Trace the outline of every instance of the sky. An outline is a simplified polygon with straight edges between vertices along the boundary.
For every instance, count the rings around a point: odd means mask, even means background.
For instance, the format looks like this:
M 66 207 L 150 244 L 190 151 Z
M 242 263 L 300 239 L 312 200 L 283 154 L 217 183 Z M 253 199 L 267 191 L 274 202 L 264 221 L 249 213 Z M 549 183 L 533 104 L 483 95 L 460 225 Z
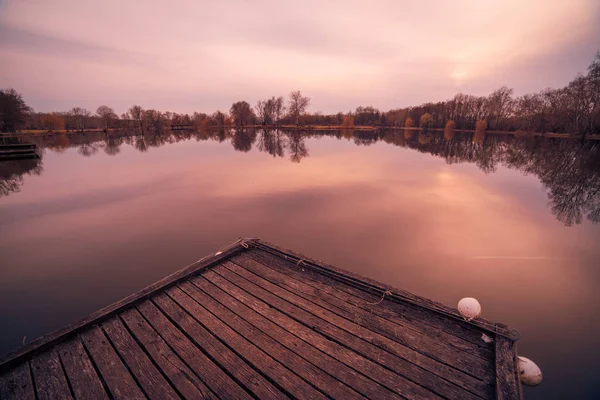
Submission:
M 169 0 L 0 0 L 0 88 L 15 88 L 37 112 L 62 111 L 78 105 L 93 110 L 104 103 L 120 114 L 132 105 L 182 113 L 226 111 L 234 101 L 245 100 L 254 105 L 258 100 L 299 90 L 312 99 L 308 111 L 328 113 L 353 110 L 360 105 L 371 105 L 383 110 L 448 99 L 460 92 L 483 96 L 504 85 L 514 89 L 517 95 L 565 85 L 579 73 L 584 73 L 600 46 L 600 1 L 596 0 L 362 0 L 305 0 L 296 2 L 276 0 Z

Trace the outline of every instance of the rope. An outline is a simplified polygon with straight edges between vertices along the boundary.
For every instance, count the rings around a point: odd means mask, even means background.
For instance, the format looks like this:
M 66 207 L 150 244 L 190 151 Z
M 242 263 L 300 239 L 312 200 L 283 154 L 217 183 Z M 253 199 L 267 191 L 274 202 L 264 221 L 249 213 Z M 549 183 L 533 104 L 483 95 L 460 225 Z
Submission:
M 373 303 L 366 302 L 367 305 L 378 305 L 384 300 L 386 296 L 394 296 L 400 299 L 421 307 L 423 307 L 451 318 L 462 317 L 460 314 L 451 312 L 436 305 L 430 303 L 426 305 L 420 303 L 416 303 L 414 299 L 399 293 L 393 293 L 389 289 L 382 294 L 381 300 Z M 508 330 L 493 323 L 488 322 L 478 318 L 472 321 L 468 321 L 463 317 L 462 320 L 467 324 L 481 329 L 484 326 L 494 333 L 508 337 L 513 336 L 513 341 L 521 337 L 519 331 L 513 328 L 509 328 L 507 333 L 503 333 Z M 273 249 L 260 243 L 254 243 L 253 241 L 252 245 L 263 250 L 280 257 L 283 257 L 287 260 L 293 261 L 298 260 L 296 263 L 298 265 L 303 264 L 311 268 L 312 263 L 294 256 L 289 255 L 277 249 Z
M 371 305 L 377 305 L 381 303 L 384 299 L 386 295 L 392 295 L 392 292 L 389 290 L 388 290 L 384 292 L 380 300 L 376 302 L 372 303 L 368 302 L 366 302 L 366 304 Z
M 224 251 L 235 246 L 235 245 L 239 244 L 246 249 L 250 248 L 248 243 L 243 243 L 246 238 L 240 237 L 240 238 L 231 244 L 225 245 L 221 247 L 214 253 L 206 256 L 196 262 L 200 262 L 207 258 L 214 256 L 220 255 Z

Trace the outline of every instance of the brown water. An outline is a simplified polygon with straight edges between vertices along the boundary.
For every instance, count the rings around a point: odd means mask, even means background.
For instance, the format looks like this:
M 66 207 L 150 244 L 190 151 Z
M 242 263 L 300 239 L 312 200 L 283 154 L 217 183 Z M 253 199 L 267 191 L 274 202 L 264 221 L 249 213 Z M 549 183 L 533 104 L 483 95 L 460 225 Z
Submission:
M 167 275 L 242 236 L 255 236 L 301 253 L 452 306 L 464 295 L 480 299 L 485 317 L 520 330 L 519 353 L 536 361 L 546 376 L 541 387 L 525 390 L 526 399 L 597 398 L 600 394 L 600 247 L 600 226 L 589 221 L 600 219 L 600 144 L 573 142 L 569 140 L 490 136 L 481 144 L 460 133 L 448 142 L 441 134 L 406 134 L 398 132 L 308 134 L 256 132 L 187 133 L 138 136 L 116 134 L 60 135 L 35 139 L 45 149 L 41 162 L 0 163 L 0 271 L 0 353 L 9 351 L 22 343 L 66 325 Z

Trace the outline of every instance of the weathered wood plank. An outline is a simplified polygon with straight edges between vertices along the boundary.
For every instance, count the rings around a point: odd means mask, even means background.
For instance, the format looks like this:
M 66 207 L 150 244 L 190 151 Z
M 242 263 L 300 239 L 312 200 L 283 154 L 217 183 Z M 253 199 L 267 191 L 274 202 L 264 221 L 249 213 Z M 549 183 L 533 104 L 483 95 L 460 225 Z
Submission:
M 168 295 L 199 322 L 203 324 L 207 329 L 230 347 L 257 370 L 266 375 L 281 388 L 296 398 L 303 399 L 325 399 L 324 395 L 285 367 L 264 351 L 262 347 L 239 334 L 209 312 L 178 287 L 174 287 L 167 290 Z M 257 338 L 251 331 L 245 333 L 252 337 Z M 265 341 L 259 344 L 266 345 Z
M 31 366 L 36 389 L 36 396 L 38 400 L 65 399 L 71 399 L 73 398 L 65 375 L 62 368 L 58 353 L 55 348 L 53 348 L 34 357 L 31 361 Z
M 323 275 L 328 276 L 341 281 L 351 286 L 358 287 L 365 291 L 372 291 L 379 294 L 379 299 L 385 291 L 393 292 L 389 299 L 399 300 L 404 303 L 410 303 L 431 312 L 449 319 L 459 322 L 464 329 L 473 329 L 500 335 L 517 340 L 518 333 L 509 329 L 506 325 L 485 320 L 484 318 L 478 318 L 469 322 L 469 324 L 465 324 L 457 310 L 440 303 L 391 286 L 335 267 L 310 258 L 292 251 L 279 248 L 278 246 L 262 241 L 258 239 L 254 239 L 245 244 L 249 246 L 260 249 L 270 253 L 282 257 L 295 263 L 299 263 L 318 272 Z
M 217 398 L 213 393 L 186 365 L 169 347 L 159 334 L 154 330 L 136 309 L 130 309 L 123 312 L 120 316 L 132 333 L 154 360 L 183 397 L 190 399 L 215 399 Z
M 147 398 L 158 400 L 175 400 L 180 398 L 160 372 L 131 336 L 121 321 L 118 317 L 114 317 L 102 323 L 102 328 L 123 360 L 142 388 Z
M 57 350 L 63 364 L 67 377 L 76 399 L 108 399 L 108 396 L 94 367 L 86 353 L 82 343 L 77 336 L 57 346 Z
M 486 349 L 444 332 L 421 328 L 418 324 L 404 320 L 399 315 L 394 315 L 393 321 L 389 316 L 385 318 L 376 314 L 377 310 L 385 310 L 387 305 L 373 304 L 361 307 L 338 298 L 327 292 L 335 292 L 340 283 L 334 286 L 322 284 L 317 288 L 297 279 L 298 275 L 285 274 L 279 269 L 285 269 L 294 273 L 294 265 L 281 259 L 269 260 L 267 265 L 250 256 L 252 252 L 245 252 L 230 260 L 244 267 L 250 271 L 283 288 L 334 313 L 396 341 L 421 352 L 448 354 L 448 358 L 456 361 L 458 366 L 468 363 L 477 363 L 488 365 L 494 355 Z M 443 360 L 438 360 L 454 366 L 460 368 Z M 279 267 L 273 267 L 275 263 L 279 263 Z M 473 357 L 479 358 L 474 361 Z M 481 339 L 481 343 L 486 343 Z
M 11 352 L 0 357 L 0 368 L 6 368 L 9 363 L 18 363 L 21 358 L 26 357 L 31 357 L 35 352 L 40 352 L 58 342 L 66 335 L 80 331 L 100 322 L 104 319 L 108 318 L 136 302 L 150 297 L 154 294 L 159 292 L 166 287 L 210 267 L 221 260 L 226 259 L 239 252 L 247 249 L 247 243 L 253 239 L 240 239 L 216 253 L 206 257 L 172 274 L 129 296 L 93 313 L 86 317 L 76 322 L 33 341 Z
M 159 308 L 198 346 L 200 346 L 225 370 L 230 374 L 235 377 L 237 381 L 250 391 L 260 398 L 288 398 L 285 394 L 249 365 L 243 359 L 222 343 L 214 336 L 194 319 L 181 307 L 168 296 L 164 293 L 156 296 L 152 299 Z
M 201 276 L 191 278 L 192 283 L 237 315 L 262 331 L 273 339 L 292 350 L 308 361 L 312 363 L 335 378 L 349 386 L 368 398 L 400 399 L 399 396 L 339 361 L 327 353 L 320 350 L 316 347 L 289 332 L 260 314 L 225 291 Z M 280 313 L 275 318 L 288 320 L 288 326 L 292 326 L 295 321 Z M 223 279 L 216 275 L 215 280 Z M 322 336 L 321 341 L 326 342 Z
M 158 332 L 163 339 L 179 356 L 203 381 L 219 398 L 233 398 L 247 400 L 251 400 L 252 396 L 248 392 L 221 369 L 221 367 L 208 357 L 178 328 L 150 301 L 144 301 L 138 307 L 139 312 L 143 315 L 156 332 Z M 233 364 L 237 361 L 242 369 L 243 365 L 237 360 L 233 360 Z
M 266 317 L 277 323 L 285 323 L 275 317 L 272 313 L 283 314 L 298 322 L 290 327 L 289 331 L 295 334 L 348 365 L 403 397 L 410 399 L 438 399 L 442 397 L 435 392 L 427 390 L 406 377 L 406 375 L 421 373 L 420 368 L 408 363 L 404 360 L 391 354 L 386 355 L 381 351 L 376 351 L 372 345 L 362 340 L 334 327 L 328 328 L 328 324 L 292 305 L 285 307 L 271 303 L 277 297 L 255 285 L 225 268 L 216 267 L 203 274 L 207 279 L 231 292 L 235 297 Z M 439 387 L 453 386 L 457 392 L 465 392 L 465 398 L 477 398 L 447 382 L 442 382 Z M 425 384 L 438 384 L 439 379 L 425 379 Z M 215 279 L 215 275 L 222 277 L 231 284 L 226 284 Z
M 311 386 L 306 386 L 308 382 L 330 397 L 348 399 L 365 399 L 360 394 L 307 361 L 276 341 L 254 326 L 243 319 L 241 315 L 235 314 L 202 291 L 190 281 L 180 283 L 178 287 L 186 293 L 204 308 L 220 319 L 232 329 L 259 349 L 284 366 L 283 368 L 276 366 L 276 368 L 263 367 L 265 359 L 259 351 L 255 351 L 255 358 L 260 362 L 255 367 L 272 374 L 272 379 L 276 381 L 282 380 L 282 385 L 289 385 L 288 391 L 292 394 L 297 391 L 303 396 L 310 396 L 315 389 Z M 285 335 L 282 339 L 286 339 Z
M 385 297 L 378 308 L 373 304 L 380 302 L 383 294 L 370 292 L 355 287 L 318 272 L 302 264 L 298 265 L 290 261 L 254 247 L 253 250 L 241 253 L 269 267 L 315 288 L 318 293 L 324 293 L 363 309 L 369 312 L 399 324 L 407 323 L 421 333 L 426 333 L 447 344 L 461 350 L 476 354 L 485 359 L 494 356 L 494 344 L 486 342 L 482 338 L 483 331 L 477 328 L 466 325 L 457 320 L 446 317 L 410 303 L 404 303 L 396 301 L 390 301 Z M 237 256 L 233 256 L 230 261 L 235 261 Z
M 104 334 L 98 326 L 94 326 L 79 334 L 85 347 L 89 353 L 93 362 L 96 366 L 102 377 L 110 393 L 113 398 L 130 399 L 147 399 L 132 376 L 115 351 Z
M 15 367 L 0 374 L 0 399 L 5 400 L 35 400 L 35 390 L 32 379 L 29 364 L 27 361 L 15 366 Z
M 496 374 L 497 400 L 513 400 L 522 398 L 521 385 L 518 375 L 518 364 L 515 345 L 510 339 L 499 336 L 496 339 Z
M 223 267 L 237 274 L 256 286 L 264 290 L 260 297 L 267 300 L 271 305 L 283 310 L 289 310 L 290 306 L 298 307 L 305 312 L 309 324 L 319 326 L 319 332 L 328 332 L 335 337 L 341 335 L 351 342 L 364 346 L 364 351 L 379 362 L 387 359 L 392 366 L 402 361 L 405 365 L 402 371 L 411 380 L 439 393 L 445 389 L 448 393 L 443 392 L 443 396 L 451 396 L 460 390 L 459 386 L 474 393 L 482 395 L 488 391 L 486 383 L 481 381 L 482 377 L 490 380 L 491 371 L 478 368 L 468 367 L 473 375 L 467 374 L 385 337 L 315 305 L 294 294 L 271 283 L 236 264 L 227 261 L 212 269 L 220 272 Z M 458 386 L 452 385 L 443 386 L 444 378 Z M 356 342 L 356 339 L 362 339 L 364 342 Z M 248 289 L 255 290 L 251 285 Z

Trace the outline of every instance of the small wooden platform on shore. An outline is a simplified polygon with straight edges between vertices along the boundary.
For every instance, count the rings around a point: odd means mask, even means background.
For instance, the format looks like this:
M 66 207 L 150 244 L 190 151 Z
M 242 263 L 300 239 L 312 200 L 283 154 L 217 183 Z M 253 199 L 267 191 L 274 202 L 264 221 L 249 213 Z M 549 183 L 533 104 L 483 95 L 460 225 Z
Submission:
M 515 341 L 519 336 L 505 326 L 479 319 L 469 322 L 463 320 L 454 309 L 371 280 L 323 264 L 255 239 L 242 239 L 228 247 L 74 324 L 31 343 L 0 360 L 0 399 L 106 399 L 251 398 L 349 399 L 521 399 L 521 387 L 517 374 Z
M 0 144 L 0 161 L 7 160 L 17 160 L 24 159 L 39 158 L 39 154 L 37 152 L 37 148 L 36 144 L 22 143 L 15 144 Z

